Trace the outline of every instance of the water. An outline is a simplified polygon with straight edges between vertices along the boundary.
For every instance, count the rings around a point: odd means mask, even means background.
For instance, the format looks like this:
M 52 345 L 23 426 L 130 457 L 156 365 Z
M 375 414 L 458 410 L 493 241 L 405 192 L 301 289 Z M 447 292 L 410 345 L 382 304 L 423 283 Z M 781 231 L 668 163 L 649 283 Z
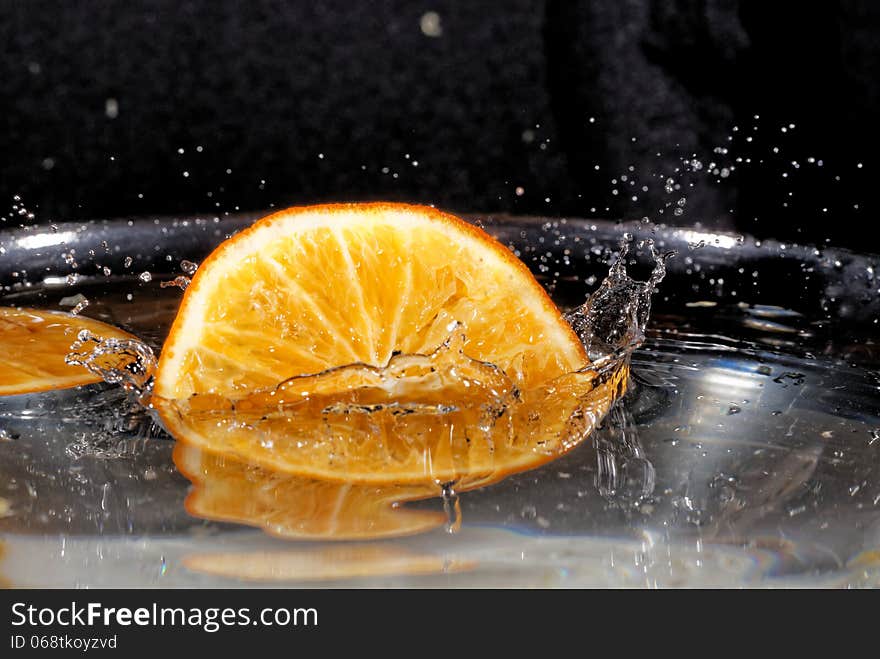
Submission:
M 813 262 L 764 247 L 755 263 L 743 263 L 735 238 L 710 236 L 697 252 L 667 240 L 680 254 L 666 264 L 672 274 L 653 301 L 652 319 L 633 358 L 628 392 L 590 437 L 566 455 L 483 488 L 463 492 L 450 483 L 442 499 L 428 493 L 339 488 L 329 496 L 320 483 L 287 480 L 229 463 L 207 463 L 204 455 L 175 456 L 178 465 L 214 470 L 210 486 L 192 489 L 171 458 L 174 446 L 122 387 L 102 384 L 78 390 L 0 399 L 0 544 L 0 578 L 18 585 L 468 585 L 627 585 L 650 586 L 703 585 L 877 585 L 880 538 L 880 382 L 870 303 L 858 303 L 867 270 L 857 258 L 828 253 Z M 142 261 L 130 264 L 131 276 L 9 289 L 1 303 L 54 307 L 61 298 L 81 293 L 92 302 L 84 313 L 132 331 L 158 352 L 181 292 L 160 285 L 181 275 Z M 494 230 L 517 248 L 562 306 L 574 310 L 583 300 L 586 279 L 604 272 L 621 230 L 547 224 L 539 230 L 501 220 Z M 796 296 L 774 288 L 774 269 L 814 267 Z M 826 257 L 828 273 L 859 270 L 846 290 L 820 268 Z M 191 249 L 171 256 L 198 261 L 204 253 Z M 331 516 L 314 508 L 331 499 L 337 507 Z M 638 272 L 644 262 L 635 253 L 629 266 Z M 153 275 L 148 283 L 136 277 L 149 267 Z M 117 258 L 138 258 L 138 251 L 121 251 Z M 698 243 L 701 238 L 682 234 L 682 242 Z M 391 535 L 376 533 L 382 523 Z M 240 505 L 232 510 L 227 493 Z

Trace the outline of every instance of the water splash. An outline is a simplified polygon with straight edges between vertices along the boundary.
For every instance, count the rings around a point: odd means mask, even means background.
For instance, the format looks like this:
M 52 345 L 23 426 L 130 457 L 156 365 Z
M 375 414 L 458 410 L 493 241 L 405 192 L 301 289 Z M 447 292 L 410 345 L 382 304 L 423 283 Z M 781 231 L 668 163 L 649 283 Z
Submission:
M 172 280 L 167 281 L 163 281 L 159 284 L 161 288 L 177 287 L 185 291 L 191 283 L 191 278 L 196 272 L 199 267 L 197 263 L 185 259 L 180 262 L 180 267 L 184 274 L 176 277 Z
M 459 493 L 490 484 L 512 473 L 536 467 L 567 452 L 587 439 L 625 389 L 630 354 L 643 342 L 653 294 L 665 275 L 665 262 L 673 253 L 660 254 L 650 239 L 636 245 L 651 252 L 655 267 L 646 282 L 630 278 L 625 264 L 633 241 L 627 234 L 607 276 L 582 306 L 565 316 L 588 351 L 591 363 L 581 370 L 522 391 L 500 366 L 466 356 L 466 327 L 460 323 L 451 323 L 447 340 L 428 354 L 396 354 L 382 367 L 359 363 L 343 365 L 318 373 L 295 376 L 269 388 L 244 393 L 235 398 L 219 394 L 202 394 L 182 400 L 166 401 L 150 395 L 157 359 L 148 345 L 133 339 L 106 339 L 82 330 L 65 361 L 84 367 L 108 383 L 121 385 L 139 405 L 161 415 L 178 436 L 239 463 L 264 470 L 268 478 L 287 483 L 290 478 L 304 479 L 323 492 L 319 483 L 334 483 L 340 474 L 365 492 L 397 478 L 418 488 L 422 496 L 441 496 L 449 533 L 457 532 L 462 523 Z M 620 442 L 603 441 L 599 447 L 601 482 L 596 484 L 605 498 L 649 496 L 653 488 L 653 470 L 627 428 L 621 427 Z
M 152 379 L 157 366 L 157 360 L 151 348 L 143 342 L 133 339 L 104 338 L 93 334 L 88 330 L 80 330 L 65 359 L 66 364 L 81 366 L 110 384 L 118 384 L 136 396 L 139 401 L 146 403 L 152 387 Z
M 178 276 L 172 280 L 160 282 L 160 287 L 165 288 L 176 287 L 182 290 L 186 290 L 189 285 L 190 285 L 191 281 L 189 277 L 181 275 L 182 276 Z
M 463 488 L 557 457 L 586 439 L 626 387 L 628 357 L 643 341 L 652 295 L 665 274 L 665 263 L 672 253 L 659 254 L 650 239 L 638 244 L 649 249 L 656 265 L 647 281 L 637 281 L 628 276 L 625 263 L 633 239 L 627 234 L 605 280 L 580 308 L 565 316 L 585 346 L 592 361 L 588 366 L 522 393 L 501 367 L 466 356 L 465 325 L 451 323 L 449 337 L 431 354 L 395 354 L 383 368 L 361 363 L 343 365 L 315 374 L 297 375 L 271 388 L 251 391 L 235 398 L 222 394 L 203 394 L 184 400 L 161 400 L 151 396 L 151 381 L 158 362 L 149 346 L 137 340 L 107 339 L 82 331 L 65 361 L 82 366 L 111 384 L 120 384 L 143 405 L 157 412 L 163 409 L 176 420 L 176 431 L 190 436 L 210 435 L 218 450 L 230 450 L 241 459 L 262 459 L 276 467 L 281 459 L 290 470 L 309 467 L 309 460 L 325 463 L 329 473 L 343 469 L 352 477 L 361 466 L 367 479 L 378 452 L 390 473 L 410 474 L 414 468 L 440 483 L 470 475 L 474 478 L 458 485 Z M 305 457 L 290 457 L 288 447 L 293 442 Z
M 631 413 L 622 405 L 616 404 L 608 414 L 601 429 L 594 435 L 593 442 L 596 449 L 597 459 L 596 487 L 601 496 L 610 501 L 628 504 L 636 503 L 652 495 L 655 488 L 655 471 L 652 463 L 646 456 L 639 442 L 637 429 Z
M 641 241 L 637 247 L 648 247 L 654 261 L 654 267 L 647 281 L 637 281 L 627 274 L 626 261 L 634 238 L 626 233 L 620 245 L 620 253 L 609 269 L 609 274 L 589 297 L 585 303 L 565 316 L 566 320 L 573 328 L 584 345 L 591 360 L 594 368 L 623 358 L 641 345 L 644 340 L 645 329 L 650 313 L 652 297 L 666 273 L 666 262 L 675 252 L 659 253 L 652 238 Z
M 395 354 L 383 368 L 359 363 L 332 368 L 314 375 L 295 376 L 280 384 L 269 396 L 279 399 L 298 401 L 306 397 L 327 396 L 332 397 L 346 391 L 357 392 L 354 398 L 341 398 L 324 407 L 322 413 L 335 415 L 370 414 L 387 411 L 394 415 L 422 414 L 443 415 L 458 412 L 462 405 L 475 404 L 481 407 L 486 418 L 497 417 L 514 401 L 520 397 L 520 392 L 504 371 L 494 364 L 473 359 L 464 354 L 466 339 L 462 323 L 454 323 L 449 336 L 437 349 L 428 355 L 408 354 Z M 455 399 L 455 406 L 448 403 Z

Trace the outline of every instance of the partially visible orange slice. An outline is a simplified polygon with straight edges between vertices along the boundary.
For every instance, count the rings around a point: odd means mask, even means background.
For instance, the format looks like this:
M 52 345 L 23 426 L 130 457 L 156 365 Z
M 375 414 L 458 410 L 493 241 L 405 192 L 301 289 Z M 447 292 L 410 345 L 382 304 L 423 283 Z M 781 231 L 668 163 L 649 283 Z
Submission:
M 99 382 L 101 378 L 79 366 L 66 364 L 65 359 L 80 330 L 85 330 L 105 338 L 134 339 L 131 335 L 119 329 L 93 319 L 60 312 L 22 308 L 0 307 L 0 395 L 16 395 L 71 387 Z

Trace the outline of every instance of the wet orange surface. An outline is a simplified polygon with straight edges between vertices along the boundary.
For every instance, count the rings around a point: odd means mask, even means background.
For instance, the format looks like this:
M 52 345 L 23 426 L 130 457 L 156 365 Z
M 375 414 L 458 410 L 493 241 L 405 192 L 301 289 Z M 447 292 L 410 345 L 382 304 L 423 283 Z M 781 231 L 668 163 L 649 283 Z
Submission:
M 99 382 L 102 379 L 80 366 L 69 365 L 64 361 L 79 333 L 82 329 L 107 338 L 134 339 L 131 335 L 119 329 L 93 319 L 61 312 L 0 306 L 0 395 L 16 395 L 71 387 Z

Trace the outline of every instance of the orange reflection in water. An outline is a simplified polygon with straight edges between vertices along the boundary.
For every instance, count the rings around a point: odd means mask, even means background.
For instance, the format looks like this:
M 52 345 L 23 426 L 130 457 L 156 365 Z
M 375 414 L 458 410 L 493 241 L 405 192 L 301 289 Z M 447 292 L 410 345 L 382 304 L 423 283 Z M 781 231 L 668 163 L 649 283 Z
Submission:
M 396 547 L 374 544 L 352 544 L 312 549 L 273 551 L 227 552 L 193 554 L 184 558 L 183 563 L 186 568 L 199 573 L 250 581 L 276 582 L 289 581 L 332 581 L 345 579 L 446 574 L 471 570 L 478 566 L 475 561 L 449 559 L 442 556 L 410 551 Z
M 425 532 L 443 525 L 447 515 L 433 511 L 410 510 L 399 506 L 401 502 L 435 495 L 438 487 L 427 485 L 362 485 L 324 481 L 275 472 L 225 456 L 208 453 L 179 443 L 173 452 L 176 465 L 194 484 L 185 504 L 189 513 L 197 517 L 258 527 L 275 537 L 304 540 L 360 540 L 402 536 Z M 328 547 L 267 551 L 208 552 L 188 555 L 182 562 L 187 569 L 204 574 L 250 581 L 329 581 L 357 578 L 441 574 L 472 569 L 477 564 L 385 545 L 353 543 Z
M 217 521 L 232 522 L 258 527 L 273 535 L 285 538 L 314 540 L 323 539 L 353 540 L 408 535 L 427 531 L 442 525 L 447 517 L 441 512 L 408 510 L 397 506 L 400 502 L 429 497 L 440 493 L 435 484 L 378 485 L 323 481 L 270 470 L 260 466 L 239 461 L 232 457 L 208 453 L 198 448 L 178 443 L 174 452 L 174 461 L 180 471 L 193 482 L 193 488 L 186 501 L 186 510 L 194 516 Z
M 1 573 L 0 576 L 0 589 L 7 589 L 12 587 L 11 582 L 6 579 Z M 0 563 L 1 565 L 5 557 L 6 552 L 6 548 L 4 543 L 0 540 Z
M 408 442 L 412 450 L 421 445 L 423 467 L 419 472 L 410 453 L 398 464 L 390 458 L 360 479 L 359 469 L 315 470 L 308 463 L 300 473 L 293 469 L 303 457 L 286 459 L 280 468 L 262 459 L 247 460 L 240 452 L 226 450 L 229 433 L 241 435 L 246 429 L 292 455 L 295 445 L 304 457 L 319 453 L 321 464 L 332 465 L 329 442 L 320 415 L 309 413 L 308 405 L 289 407 L 265 403 L 246 413 L 236 405 L 226 418 L 212 401 L 209 407 L 210 417 L 195 415 L 214 448 L 206 450 L 204 442 L 191 442 L 181 435 L 174 452 L 175 465 L 194 485 L 185 503 L 189 513 L 197 517 L 258 527 L 279 538 L 314 540 L 360 540 L 411 535 L 435 529 L 458 513 L 456 501 L 448 502 L 451 514 L 403 507 L 402 503 L 439 496 L 447 485 L 459 493 L 494 483 L 513 473 L 533 469 L 570 451 L 589 435 L 625 387 L 628 365 L 624 363 L 603 374 L 569 374 L 525 395 L 521 401 L 503 410 L 506 417 L 488 428 L 470 407 L 443 415 L 414 413 L 389 417 L 392 425 L 367 427 L 372 415 L 356 413 L 341 415 L 333 426 L 340 452 L 357 441 L 358 450 L 369 456 L 353 463 L 355 467 L 371 464 L 378 451 L 369 445 Z M 207 419 L 232 418 L 237 425 L 231 431 L 228 423 L 206 423 Z M 285 432 L 274 427 L 275 416 L 284 421 Z M 407 433 L 415 424 L 423 431 L 420 436 Z M 433 441 L 418 440 L 421 435 L 436 437 Z
M 504 411 L 511 420 L 486 429 L 479 417 L 472 419 L 467 409 L 445 415 L 403 415 L 407 427 L 418 424 L 424 436 L 443 436 L 443 442 L 421 440 L 392 425 L 368 434 L 364 414 L 343 415 L 334 425 L 340 451 L 356 439 L 370 457 L 359 464 L 370 464 L 376 451 L 369 443 L 409 442 L 412 451 L 421 445 L 423 470 L 402 469 L 389 458 L 387 468 L 379 464 L 362 480 L 358 471 L 341 468 L 335 473 L 315 473 L 308 464 L 305 473 L 288 469 L 297 461 L 286 461 L 281 469 L 263 460 L 246 460 L 240 453 L 225 450 L 224 438 L 231 432 L 227 423 L 201 424 L 201 431 L 216 439 L 217 450 L 205 450 L 203 442 L 190 443 L 185 436 L 180 437 L 173 456 L 178 469 L 193 482 L 193 489 L 186 501 L 187 510 L 196 517 L 255 526 L 277 537 L 304 539 L 365 539 L 409 535 L 440 527 L 448 517 L 441 513 L 403 508 L 400 503 L 439 496 L 446 484 L 461 492 L 492 484 L 511 474 L 535 468 L 568 452 L 585 439 L 606 413 L 625 385 L 628 366 L 622 365 L 603 378 L 576 374 L 560 378 L 542 389 L 539 395 Z M 304 456 L 314 454 L 316 446 L 330 455 L 320 416 L 300 413 L 300 408 L 284 409 L 284 421 L 293 431 L 272 430 L 271 445 L 293 452 L 295 445 Z M 247 428 L 264 439 L 271 428 L 272 405 L 264 405 L 243 424 L 241 409 L 229 414 L 239 425 L 232 429 L 240 435 Z M 415 464 L 408 452 L 405 465 Z

